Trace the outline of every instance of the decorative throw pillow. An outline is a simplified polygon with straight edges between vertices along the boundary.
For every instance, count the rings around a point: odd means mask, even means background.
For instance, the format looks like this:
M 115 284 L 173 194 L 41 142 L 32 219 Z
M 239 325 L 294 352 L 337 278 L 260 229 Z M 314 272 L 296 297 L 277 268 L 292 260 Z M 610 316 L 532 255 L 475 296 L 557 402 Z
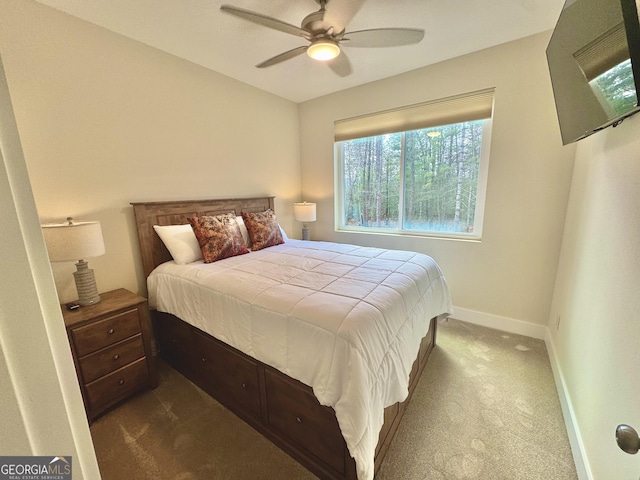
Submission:
M 189 217 L 188 219 L 194 232 L 200 246 L 205 264 L 226 258 L 238 255 L 250 253 L 244 241 L 234 213 L 230 213 L 213 216 L 209 216 Z
M 280 228 L 275 213 L 270 209 L 259 213 L 249 213 L 243 212 L 242 216 L 250 236 L 253 251 L 258 250 L 268 247 L 284 243 Z

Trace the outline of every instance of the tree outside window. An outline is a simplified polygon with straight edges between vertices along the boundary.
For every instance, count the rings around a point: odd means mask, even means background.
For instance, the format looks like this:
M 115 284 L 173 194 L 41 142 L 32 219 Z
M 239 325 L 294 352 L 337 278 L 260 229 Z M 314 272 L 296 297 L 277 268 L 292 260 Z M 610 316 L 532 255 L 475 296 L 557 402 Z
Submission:
M 483 148 L 483 142 L 488 142 L 491 119 L 484 119 L 342 141 L 336 144 L 339 178 L 339 229 L 417 234 L 474 237 L 480 237 L 486 175 L 482 174 L 488 160 L 488 148 Z

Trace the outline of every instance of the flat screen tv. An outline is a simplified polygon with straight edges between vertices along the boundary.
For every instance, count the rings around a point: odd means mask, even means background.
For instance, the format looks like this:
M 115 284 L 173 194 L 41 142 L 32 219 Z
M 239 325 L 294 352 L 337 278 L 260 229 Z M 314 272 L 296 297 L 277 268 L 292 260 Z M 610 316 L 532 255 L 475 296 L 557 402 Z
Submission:
M 640 111 L 638 102 L 640 91 L 640 23 L 638 13 L 638 0 L 566 0 L 546 51 L 563 145 L 577 141 L 611 125 L 616 126 L 625 118 Z

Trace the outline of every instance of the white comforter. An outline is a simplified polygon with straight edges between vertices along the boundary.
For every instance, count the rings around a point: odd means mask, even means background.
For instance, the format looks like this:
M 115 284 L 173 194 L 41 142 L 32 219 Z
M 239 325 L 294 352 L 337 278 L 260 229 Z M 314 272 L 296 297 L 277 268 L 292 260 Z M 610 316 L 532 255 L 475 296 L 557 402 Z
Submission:
M 373 479 L 375 449 L 383 420 L 383 408 L 407 398 L 410 370 L 432 317 L 453 312 L 445 278 L 434 260 L 423 254 L 331 243 L 288 240 L 285 244 L 208 264 L 198 262 L 187 265 L 178 265 L 171 261 L 158 266 L 148 278 L 149 300 L 151 307 L 174 315 L 251 356 L 312 387 L 315 395 L 321 404 L 333 407 L 348 448 L 355 460 L 359 480 Z

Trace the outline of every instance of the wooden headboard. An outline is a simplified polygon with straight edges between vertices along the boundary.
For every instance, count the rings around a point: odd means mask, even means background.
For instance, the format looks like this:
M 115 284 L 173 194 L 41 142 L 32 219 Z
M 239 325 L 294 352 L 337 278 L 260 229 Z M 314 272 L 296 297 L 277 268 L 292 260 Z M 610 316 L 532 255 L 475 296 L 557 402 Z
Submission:
M 233 212 L 238 216 L 243 212 L 260 212 L 270 209 L 274 210 L 274 196 L 263 196 L 265 197 L 179 201 L 145 202 L 131 202 L 134 212 L 145 277 L 149 275 L 154 268 L 162 263 L 173 259 L 153 228 L 154 225 L 172 225 L 189 224 L 187 217 L 206 215 L 215 215 Z

